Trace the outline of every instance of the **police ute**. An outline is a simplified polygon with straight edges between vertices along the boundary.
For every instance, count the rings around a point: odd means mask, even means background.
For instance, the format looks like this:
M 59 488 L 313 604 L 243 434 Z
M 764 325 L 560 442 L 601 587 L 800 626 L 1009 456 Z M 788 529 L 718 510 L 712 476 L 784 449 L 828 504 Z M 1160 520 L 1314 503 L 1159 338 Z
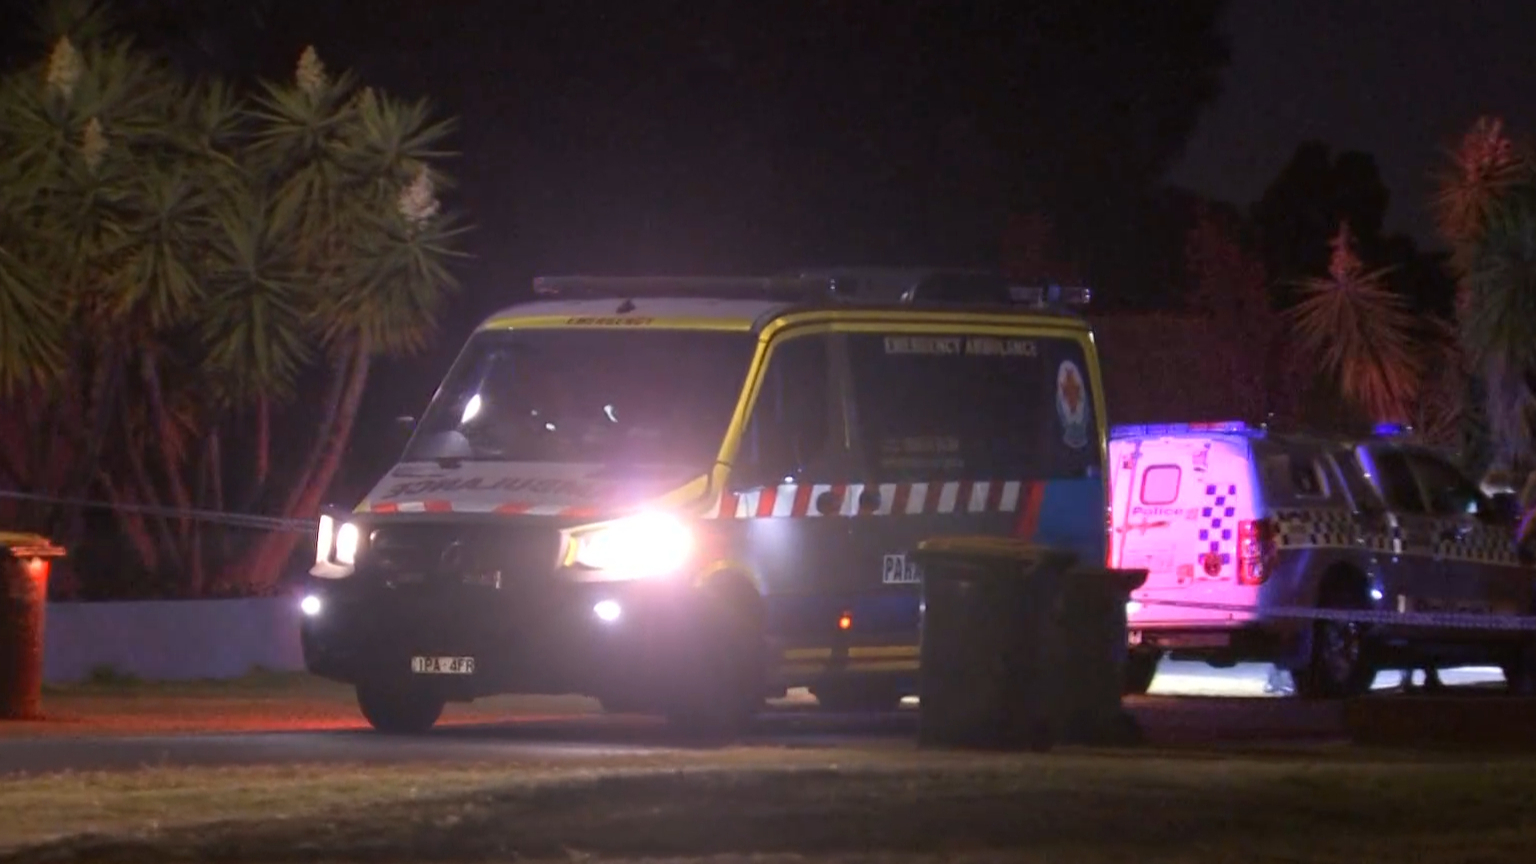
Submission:
M 1536 642 L 1517 620 L 1532 614 L 1536 573 L 1515 543 L 1516 522 L 1508 495 L 1491 498 L 1447 459 L 1388 425 L 1358 437 L 1282 433 L 1235 422 L 1116 426 L 1109 441 L 1111 531 L 1107 562 L 1112 567 L 1145 568 L 1149 574 L 1128 608 L 1130 657 L 1125 691 L 1147 691 L 1162 657 L 1203 660 L 1217 666 L 1266 661 L 1290 671 L 1300 697 L 1343 697 L 1366 692 L 1379 671 L 1473 664 L 1499 665 L 1514 691 L 1532 693 L 1536 666 Z
M 719 734 L 740 728 L 767 699 L 803 687 L 831 710 L 893 709 L 916 690 L 921 576 L 905 555 L 926 538 L 948 535 L 1019 537 L 1069 550 L 1096 566 L 1105 558 L 1104 408 L 1098 361 L 1089 326 L 1073 309 L 1087 300 L 1087 289 L 1022 287 L 982 272 L 857 268 L 762 277 L 540 277 L 533 299 L 491 315 L 470 337 L 412 432 L 399 460 L 355 507 L 324 512 L 303 607 L 302 645 L 311 672 L 355 686 L 364 717 L 379 730 L 414 734 L 433 727 L 446 703 L 508 693 L 584 694 L 613 711 L 657 713 L 686 730 Z

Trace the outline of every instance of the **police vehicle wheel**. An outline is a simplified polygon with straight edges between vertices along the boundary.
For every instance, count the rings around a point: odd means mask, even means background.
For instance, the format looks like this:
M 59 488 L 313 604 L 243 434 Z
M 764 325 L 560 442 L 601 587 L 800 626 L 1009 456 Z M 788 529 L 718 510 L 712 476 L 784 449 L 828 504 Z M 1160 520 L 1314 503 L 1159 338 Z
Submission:
M 1161 659 L 1161 651 L 1131 650 L 1126 657 L 1122 683 L 1122 695 L 1145 695 L 1154 681 Z
M 1503 664 L 1502 668 L 1508 692 L 1515 696 L 1526 697 L 1536 697 L 1536 640 L 1527 639 L 1523 641 L 1517 656 Z
M 422 693 L 403 689 L 391 689 L 369 686 L 358 686 L 356 695 L 359 707 L 364 717 L 375 730 L 386 734 L 417 735 L 426 733 L 436 724 L 445 707 L 445 700 Z
M 1370 663 L 1366 625 L 1358 622 L 1319 620 L 1313 622 L 1310 657 L 1304 667 L 1292 670 L 1296 694 L 1307 699 L 1326 699 L 1358 696 L 1368 692 L 1375 677 L 1375 669 Z M 1334 586 L 1326 589 L 1320 607 L 1324 609 L 1343 610 L 1368 608 L 1367 604 L 1346 587 Z
M 854 713 L 893 712 L 900 708 L 902 696 L 899 688 L 891 684 L 876 682 L 846 681 L 812 688 L 812 693 L 821 708 L 828 711 Z
M 711 739 L 730 738 L 744 732 L 764 702 L 765 673 L 760 599 L 755 591 L 741 586 L 707 587 L 690 658 L 677 670 L 676 685 L 665 712 L 670 728 L 690 737 Z

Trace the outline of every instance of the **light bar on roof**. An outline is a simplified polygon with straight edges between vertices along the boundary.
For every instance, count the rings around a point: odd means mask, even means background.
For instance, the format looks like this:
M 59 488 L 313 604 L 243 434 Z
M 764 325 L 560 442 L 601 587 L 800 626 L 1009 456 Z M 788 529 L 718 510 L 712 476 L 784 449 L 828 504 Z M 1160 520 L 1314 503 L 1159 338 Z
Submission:
M 1110 437 L 1115 438 L 1158 436 L 1198 433 L 1221 434 L 1235 434 L 1253 431 L 1249 425 L 1242 421 L 1219 421 L 1213 422 L 1175 423 L 1165 424 L 1135 424 L 1115 426 L 1111 428 Z
M 569 295 L 628 296 L 694 294 L 750 295 L 806 285 L 802 280 L 753 277 L 589 276 L 540 276 L 533 280 L 533 293 L 544 296 Z
M 1083 286 L 1069 286 L 1048 285 L 1044 286 L 1009 286 L 1010 297 L 1014 302 L 1036 306 L 1058 306 L 1062 305 L 1084 307 L 1090 304 L 1092 292 L 1090 288 Z

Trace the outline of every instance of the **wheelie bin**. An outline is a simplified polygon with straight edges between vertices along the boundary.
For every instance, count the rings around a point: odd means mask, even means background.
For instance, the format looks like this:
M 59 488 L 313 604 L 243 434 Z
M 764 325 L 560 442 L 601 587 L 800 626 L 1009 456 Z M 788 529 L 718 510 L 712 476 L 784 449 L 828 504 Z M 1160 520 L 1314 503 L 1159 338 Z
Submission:
M 43 669 L 44 631 L 48 579 L 52 560 L 63 555 L 65 551 L 40 535 L 26 533 L 0 532 L 0 607 L 0 720 L 27 720 L 41 716 Z
M 923 601 L 919 682 L 920 703 L 919 740 L 922 745 L 1046 750 L 1058 743 L 1127 743 L 1136 739 L 1135 722 L 1123 708 L 1120 696 L 1126 648 L 1125 606 L 1131 591 L 1145 580 L 1145 571 L 1118 571 L 1079 566 L 1074 552 L 1005 538 L 959 537 L 928 539 L 910 556 L 922 573 Z

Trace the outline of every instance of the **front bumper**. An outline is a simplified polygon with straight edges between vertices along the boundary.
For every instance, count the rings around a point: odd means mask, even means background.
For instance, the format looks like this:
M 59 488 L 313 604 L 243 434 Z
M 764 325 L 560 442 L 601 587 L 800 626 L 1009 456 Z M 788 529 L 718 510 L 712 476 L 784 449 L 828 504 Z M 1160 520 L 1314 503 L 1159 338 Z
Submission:
M 311 581 L 308 587 L 314 613 L 302 616 L 301 641 L 306 665 L 312 674 L 350 684 L 411 685 L 436 692 L 452 702 L 508 693 L 579 694 L 605 698 L 646 692 L 657 669 L 665 670 L 685 647 L 688 619 L 697 613 L 695 593 L 683 581 L 594 584 L 562 583 L 537 596 L 481 585 L 414 586 L 409 590 L 351 579 Z M 471 674 L 423 674 L 412 671 L 414 657 L 470 657 L 475 663 Z M 619 615 L 611 621 L 598 616 L 596 606 L 605 602 L 618 605 Z

